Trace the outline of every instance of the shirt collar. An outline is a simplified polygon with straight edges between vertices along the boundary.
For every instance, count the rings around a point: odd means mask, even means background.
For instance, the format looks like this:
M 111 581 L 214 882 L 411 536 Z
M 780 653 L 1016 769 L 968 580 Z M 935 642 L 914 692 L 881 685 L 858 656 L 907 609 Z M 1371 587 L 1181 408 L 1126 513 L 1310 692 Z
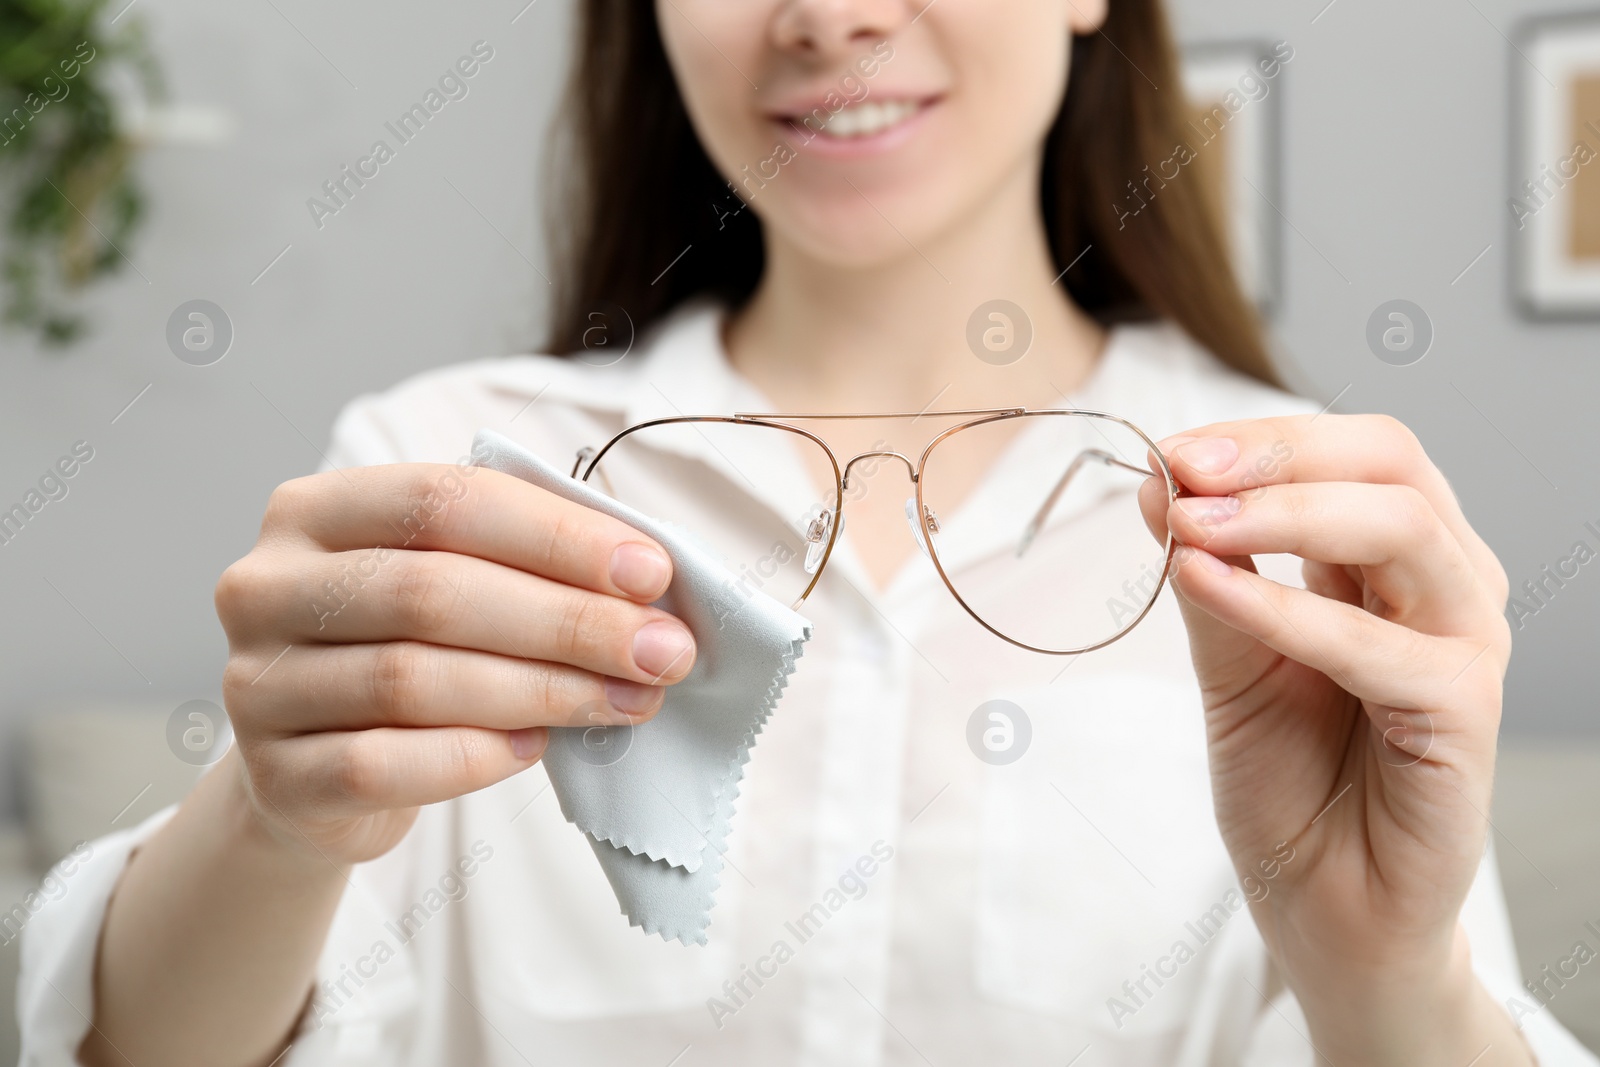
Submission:
M 770 406 L 756 387 L 734 369 L 728 359 L 722 336 L 727 309 L 715 302 L 702 299 L 683 306 L 664 319 L 647 338 L 626 397 L 625 417 L 629 425 L 676 415 L 729 415 L 736 411 L 769 410 Z
M 580 358 L 507 361 L 490 374 L 496 385 L 515 393 L 618 414 L 623 426 L 682 415 L 725 415 L 740 411 L 773 411 L 774 406 L 730 365 L 721 336 L 727 310 L 717 301 L 701 298 L 675 309 L 637 340 L 632 350 L 611 366 L 597 366 Z M 1157 441 L 1184 428 L 1192 415 L 1182 398 L 1190 393 L 1197 371 L 1183 338 L 1170 325 L 1122 325 L 1110 329 L 1105 348 L 1087 380 L 1051 405 L 1102 411 L 1127 419 Z M 1055 471 L 1061 461 L 1051 450 L 1020 447 L 966 503 L 981 509 L 984 495 L 1033 484 Z M 741 457 L 741 463 L 761 463 L 761 477 L 739 479 L 753 495 L 788 519 L 799 474 L 777 456 Z M 993 545 L 967 540 L 970 550 L 961 560 L 940 557 L 951 570 L 1004 548 L 1005 538 L 997 536 Z M 830 569 L 856 570 L 837 550 Z M 1068 517 L 1065 512 L 1052 516 L 1052 524 Z M 699 457 L 718 466 L 717 456 Z M 851 577 L 865 584 L 864 574 Z M 903 571 L 894 586 L 908 577 Z
M 652 419 L 687 414 L 730 414 L 736 411 L 770 411 L 775 407 L 729 364 L 721 335 L 727 311 L 716 300 L 700 299 L 681 305 L 635 341 L 632 351 L 610 366 L 596 366 L 577 357 L 506 360 L 490 367 L 487 376 L 492 385 L 518 395 L 545 397 L 591 409 L 616 412 L 630 425 Z M 1198 375 L 1193 360 L 1181 358 L 1190 346 L 1174 327 L 1163 325 L 1118 325 L 1109 331 L 1106 347 L 1089 378 L 1072 392 L 1061 395 L 1056 405 L 1105 411 L 1128 419 L 1158 441 L 1185 428 L 1195 415 L 1185 402 Z
M 636 339 L 623 356 L 605 365 L 581 355 L 511 359 L 492 364 L 485 374 L 490 385 L 516 395 L 574 405 L 589 410 L 617 413 L 626 425 L 677 415 L 728 414 L 735 410 L 759 410 L 766 405 L 753 385 L 738 375 L 727 361 L 721 334 L 726 311 L 718 302 L 702 299 L 678 307 Z
M 1126 419 L 1157 441 L 1185 428 L 1182 398 L 1188 393 L 1187 382 L 1179 380 L 1189 368 L 1173 356 L 1185 349 L 1170 333 L 1175 329 L 1165 324 L 1121 324 L 1110 329 L 1105 349 L 1090 376 L 1076 389 L 1059 397 L 1058 406 L 1101 411 Z
M 1161 324 L 1121 324 L 1109 330 L 1105 346 L 1088 377 L 1070 392 L 1059 395 L 1048 407 L 1082 409 L 1115 415 L 1133 424 L 1155 443 L 1205 419 L 1206 407 L 1198 398 L 1203 389 L 1204 365 L 1202 351 L 1173 325 Z M 1015 508 L 1000 504 L 1019 493 L 1031 498 L 1062 475 L 1065 462 L 1084 448 L 1105 448 L 1105 439 L 1086 421 L 1075 420 L 1056 426 L 1052 420 L 1041 420 L 1015 440 L 953 516 L 941 517 L 941 523 L 961 524 L 960 536 L 939 538 L 940 563 L 955 583 L 959 571 L 1016 548 L 1021 530 L 992 521 L 994 515 L 1015 514 Z M 938 578 L 926 560 L 913 556 L 888 587 L 886 597 L 892 600 L 913 595 L 919 587 Z M 1053 527 L 1072 520 L 1102 502 L 1112 483 L 1101 481 L 1097 491 L 1077 494 L 1075 500 L 1052 509 L 1047 526 Z M 1145 454 L 1122 456 L 1131 463 L 1145 464 Z M 1095 480 L 1097 468 L 1089 467 L 1084 474 Z
M 772 408 L 761 392 L 730 365 L 721 336 L 727 310 L 718 301 L 696 300 L 674 310 L 638 339 L 633 349 L 610 366 L 599 366 L 581 357 L 516 360 L 496 369 L 491 378 L 497 387 L 546 402 L 567 404 L 593 412 L 614 414 L 617 430 L 660 419 L 687 416 L 723 416 L 742 411 L 764 411 Z M 796 507 L 819 497 L 786 433 L 753 431 L 748 447 L 734 455 L 720 449 L 707 437 L 689 434 L 671 438 L 653 437 L 656 447 L 670 447 L 719 471 L 791 526 L 804 521 Z M 603 438 L 585 442 L 599 448 Z

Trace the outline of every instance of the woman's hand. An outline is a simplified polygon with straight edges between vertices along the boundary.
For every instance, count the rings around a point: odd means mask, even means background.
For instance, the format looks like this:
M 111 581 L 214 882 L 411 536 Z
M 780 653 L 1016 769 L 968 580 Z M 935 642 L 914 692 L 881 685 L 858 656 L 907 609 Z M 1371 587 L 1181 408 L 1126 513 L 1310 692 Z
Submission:
M 442 465 L 396 465 L 336 471 L 291 481 L 273 493 L 256 548 L 222 575 L 215 599 L 231 648 L 223 688 L 237 743 L 164 825 L 135 851 L 111 899 L 97 954 L 93 1026 L 79 1053 L 83 1063 L 221 1067 L 277 1062 L 296 1029 L 352 864 L 382 855 L 404 837 L 421 806 L 476 791 L 529 767 L 543 752 L 549 726 L 641 722 L 661 706 L 663 687 L 689 673 L 695 654 L 687 627 L 649 605 L 670 583 L 671 561 L 656 543 L 619 521 L 492 470 Z
M 1506 1015 L 1473 978 L 1457 916 L 1484 854 L 1504 674 L 1512 643 L 1503 613 L 1508 587 L 1501 565 L 1467 522 L 1446 480 L 1405 426 L 1388 417 L 1325 415 L 1215 424 L 1161 442 L 1176 479 L 1188 493 L 1169 505 L 1153 482 L 1141 498 L 1152 529 L 1179 541 L 1175 580 L 1205 705 L 1216 815 L 1237 870 L 1269 886 L 1252 912 L 1278 967 L 1306 1013 L 1318 1051 L 1340 1063 L 1464 1064 L 1492 1045 L 1479 1064 L 1530 1062 Z M 1257 575 L 1250 557 L 1259 552 L 1301 556 L 1306 590 L 1287 587 Z
M 406 464 L 328 472 L 288 482 L 272 494 L 256 548 L 223 574 L 215 601 L 231 647 L 224 685 L 251 809 L 281 841 L 343 864 L 372 859 L 396 845 L 414 821 L 418 807 L 479 790 L 528 767 L 543 753 L 549 725 L 632 724 L 655 714 L 667 685 L 687 675 L 696 655 L 688 629 L 671 615 L 646 605 L 666 590 L 671 561 L 655 542 L 622 522 L 494 470 L 443 465 Z

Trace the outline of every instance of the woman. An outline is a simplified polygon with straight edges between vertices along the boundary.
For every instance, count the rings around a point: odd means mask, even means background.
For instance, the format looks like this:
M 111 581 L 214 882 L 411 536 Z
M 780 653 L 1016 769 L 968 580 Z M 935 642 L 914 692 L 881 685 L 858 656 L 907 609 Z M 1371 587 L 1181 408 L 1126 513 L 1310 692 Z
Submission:
M 335 426 L 329 469 L 274 493 L 257 547 L 221 578 L 216 602 L 232 648 L 225 689 L 238 743 L 175 813 L 97 845 L 64 905 L 32 925 L 22 1006 L 31 1064 L 80 1048 L 85 1064 L 790 1063 L 1306 1063 L 1593 1064 L 1520 987 L 1486 831 L 1508 637 L 1505 575 L 1414 438 L 1390 418 L 1330 415 L 1280 392 L 1192 175 L 1149 186 L 1145 168 L 1183 142 L 1171 52 L 1156 0 L 746 0 L 597 0 L 585 6 L 572 110 L 574 191 L 552 352 L 583 354 L 602 301 L 618 303 L 642 333 L 637 350 L 608 368 L 542 356 L 454 366 L 350 405 Z M 336 611 L 318 597 L 441 487 L 476 428 L 495 426 L 555 462 L 649 417 L 748 410 L 872 412 L 1061 406 L 1066 398 L 1121 414 L 1152 433 L 1189 495 L 1171 502 L 1152 478 L 1140 498 L 1151 533 L 1180 541 L 1174 587 L 1133 634 L 1078 663 L 985 644 L 906 537 L 892 460 L 849 505 L 839 556 L 803 608 L 817 631 L 746 776 L 709 946 L 689 949 L 627 928 L 587 846 L 541 790 L 546 729 L 600 706 L 608 723 L 644 722 L 695 663 L 694 635 L 653 603 L 672 578 L 666 554 L 633 528 L 504 475 L 481 471 Z M 972 708 L 1002 695 L 1031 710 L 1035 747 L 1004 776 L 973 757 L 962 735 Z M 964 339 L 973 310 L 999 295 L 1025 312 L 1033 340 L 1023 359 L 980 360 Z M 779 964 L 766 953 L 778 931 L 865 856 L 874 874 Z M 839 456 L 919 449 L 929 428 L 841 421 L 826 434 Z M 1257 575 L 1253 555 L 1301 557 L 1304 588 Z M 971 491 L 1001 474 L 999 445 L 953 476 Z

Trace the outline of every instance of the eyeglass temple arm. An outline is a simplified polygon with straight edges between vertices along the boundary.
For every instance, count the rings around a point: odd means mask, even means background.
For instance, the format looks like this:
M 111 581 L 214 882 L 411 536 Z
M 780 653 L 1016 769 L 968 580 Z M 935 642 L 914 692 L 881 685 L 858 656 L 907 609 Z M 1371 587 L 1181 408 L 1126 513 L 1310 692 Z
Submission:
M 1025 528 L 1016 552 L 1018 559 L 1024 554 L 1045 524 L 1053 508 L 1073 478 L 1088 460 L 1096 460 L 1108 466 L 1116 466 L 1146 477 L 1154 477 L 1154 472 L 1126 462 L 1101 449 L 1085 449 L 1074 458 Z
M 578 450 L 570 477 L 577 481 L 586 467 L 592 465 L 600 451 L 591 446 L 586 446 Z M 615 498 L 616 494 L 611 484 L 606 470 L 602 468 L 599 472 L 600 489 L 607 495 Z

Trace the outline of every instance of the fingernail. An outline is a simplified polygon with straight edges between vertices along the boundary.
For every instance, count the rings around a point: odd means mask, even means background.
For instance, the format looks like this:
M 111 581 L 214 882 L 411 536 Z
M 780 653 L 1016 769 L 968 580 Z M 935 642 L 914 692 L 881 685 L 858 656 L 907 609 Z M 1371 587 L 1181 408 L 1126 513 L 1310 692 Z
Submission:
M 662 698 L 665 691 L 660 687 L 640 684 L 621 679 L 607 678 L 604 684 L 605 699 L 613 707 L 622 712 L 637 715 L 653 710 Z
M 548 732 L 543 726 L 509 731 L 512 750 L 515 757 L 524 760 L 530 760 L 541 754 L 547 744 Z
M 1193 497 L 1181 498 L 1175 502 L 1180 510 L 1192 521 L 1203 526 L 1215 526 L 1223 524 L 1239 512 L 1242 505 L 1240 500 L 1234 496 L 1221 497 Z
M 1158 442 L 1157 447 L 1164 455 L 1170 455 L 1178 448 L 1197 439 L 1192 436 L 1178 436 L 1176 437 L 1168 438 Z
M 655 621 L 645 625 L 635 635 L 632 645 L 632 652 L 636 665 L 643 671 L 658 679 L 670 676 L 676 677 L 686 674 L 693 661 L 694 641 L 687 629 L 677 622 Z
M 1204 474 L 1221 474 L 1234 464 L 1240 456 L 1237 442 L 1230 438 L 1208 438 L 1192 441 L 1174 450 L 1175 457 L 1194 470 Z
M 636 542 L 620 544 L 613 552 L 609 564 L 611 581 L 626 594 L 637 597 L 654 597 L 663 592 L 668 582 L 671 571 L 670 561 L 664 552 L 654 546 Z

